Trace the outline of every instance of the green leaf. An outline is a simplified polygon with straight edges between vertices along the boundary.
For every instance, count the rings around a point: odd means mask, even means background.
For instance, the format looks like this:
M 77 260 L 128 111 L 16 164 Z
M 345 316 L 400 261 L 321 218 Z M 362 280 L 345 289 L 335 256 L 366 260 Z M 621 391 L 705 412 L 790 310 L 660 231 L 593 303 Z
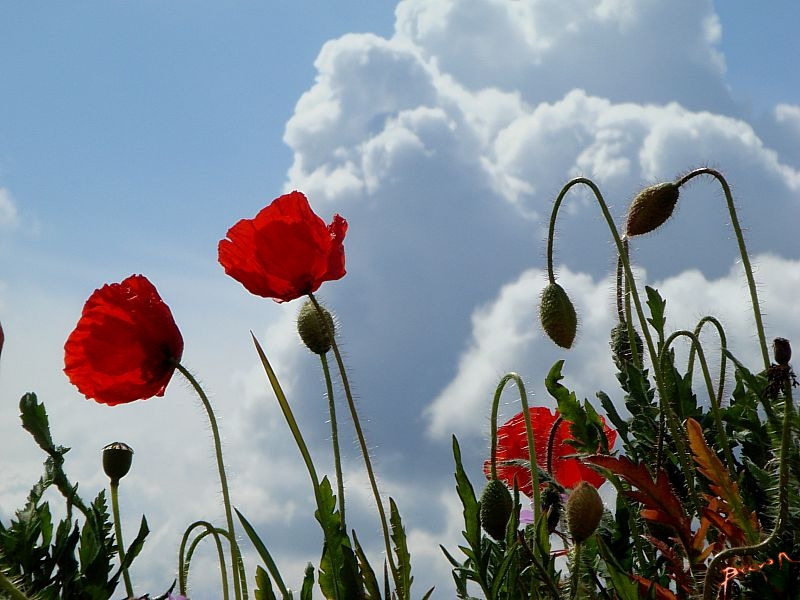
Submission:
M 666 323 L 665 314 L 666 300 L 662 299 L 658 291 L 652 287 L 646 286 L 645 288 L 647 296 L 647 304 L 650 310 L 651 316 L 648 321 L 655 329 L 658 334 L 660 342 L 664 340 L 664 328 Z
M 256 587 L 254 592 L 255 600 L 278 600 L 274 593 L 269 576 L 265 570 L 260 565 L 256 567 L 255 581 Z
M 580 453 L 595 453 L 601 447 L 605 452 L 607 444 L 602 423 L 594 408 L 585 400 L 582 407 L 574 394 L 559 382 L 563 379 L 562 370 L 565 361 L 559 360 L 551 368 L 545 380 L 546 387 L 551 396 L 557 400 L 558 406 L 558 411 L 565 421 L 571 423 L 569 428 L 572 439 L 566 441 Z
M 394 546 L 394 551 L 398 561 L 397 567 L 400 581 L 400 590 L 397 590 L 401 598 L 409 600 L 411 597 L 410 590 L 413 579 L 411 575 L 411 557 L 408 550 L 406 534 L 402 525 L 401 516 L 394 500 L 390 496 L 390 513 L 391 535 Z
M 364 589 L 358 571 L 356 558 L 347 535 L 343 530 L 340 515 L 336 508 L 336 500 L 329 481 L 326 476 L 320 484 L 320 496 L 315 516 L 322 527 L 324 535 L 324 546 L 319 568 L 319 585 L 326 598 L 334 598 L 338 600 L 355 600 L 364 598 Z
M 606 570 L 618 600 L 640 600 L 638 584 L 629 577 L 622 569 L 617 562 L 613 554 L 605 544 L 600 536 L 595 536 L 599 551 L 605 563 Z
M 314 581 L 314 568 L 312 564 L 308 562 L 305 572 L 301 590 L 300 600 L 312 600 Z
M 276 563 L 262 540 L 248 520 L 242 515 L 238 509 L 234 509 L 244 529 L 253 545 L 272 576 L 284 600 L 292 597 L 288 591 L 284 583 Z
M 365 586 L 367 600 L 381 600 L 380 586 L 373 568 L 370 564 L 362 547 L 356 535 L 355 531 L 353 531 L 353 543 L 355 552 L 359 562 L 363 581 Z
M 19 404 L 20 412 L 20 416 L 23 428 L 29 432 L 40 447 L 50 456 L 56 456 L 65 453 L 68 449 L 63 448 L 60 453 L 58 448 L 54 445 L 49 428 L 49 420 L 44 405 L 38 402 L 36 395 L 32 393 L 26 393 L 21 399 Z

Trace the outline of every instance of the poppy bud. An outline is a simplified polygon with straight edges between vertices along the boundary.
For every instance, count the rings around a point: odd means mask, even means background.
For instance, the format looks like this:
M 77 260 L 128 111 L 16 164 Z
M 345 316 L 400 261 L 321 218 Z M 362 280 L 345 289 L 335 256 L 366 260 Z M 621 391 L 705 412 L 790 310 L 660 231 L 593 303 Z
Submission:
M 513 507 L 513 502 L 509 490 L 500 480 L 491 479 L 483 491 L 480 501 L 480 519 L 483 529 L 493 538 L 498 541 L 505 538 L 506 529 Z
M 620 367 L 632 361 L 632 354 L 628 332 L 628 326 L 624 323 L 620 323 L 611 330 L 610 341 L 610 345 L 614 362 Z M 634 328 L 634 338 L 637 351 L 637 355 L 641 356 L 643 351 L 643 341 L 638 333 Z
M 543 291 L 540 306 L 540 318 L 543 329 L 550 339 L 560 347 L 568 349 L 572 346 L 577 330 L 577 316 L 573 305 L 563 288 L 558 283 L 550 283 Z
M 773 348 L 774 358 L 777 364 L 783 366 L 787 365 L 791 359 L 791 345 L 788 339 L 779 337 L 773 340 Z
M 302 340 L 309 350 L 316 354 L 323 355 L 328 352 L 332 344 L 331 335 L 335 335 L 335 328 L 333 319 L 330 313 L 323 306 L 322 310 L 328 327 L 326 327 L 313 303 L 308 299 L 300 309 L 297 320 L 297 325 L 299 334 Z
M 590 537 L 595 531 L 600 522 L 603 511 L 603 503 L 596 488 L 588 482 L 580 481 L 571 492 L 566 503 L 566 512 L 567 522 L 571 536 L 576 543 L 581 543 Z
M 679 196 L 679 188 L 675 183 L 667 182 L 648 187 L 643 190 L 635 197 L 630 206 L 628 212 L 625 232 L 628 237 L 645 234 L 658 228 L 672 215 Z
M 104 472 L 111 479 L 111 485 L 118 485 L 120 479 L 124 477 L 130 470 L 132 463 L 132 459 L 134 452 L 132 448 L 126 444 L 121 442 L 114 442 L 104 447 L 102 453 L 102 460 Z

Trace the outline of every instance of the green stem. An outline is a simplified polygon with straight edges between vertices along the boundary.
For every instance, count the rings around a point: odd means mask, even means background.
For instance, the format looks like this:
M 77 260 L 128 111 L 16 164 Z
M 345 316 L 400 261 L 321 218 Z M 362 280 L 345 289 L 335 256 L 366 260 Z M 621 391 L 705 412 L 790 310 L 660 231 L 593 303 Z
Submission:
M 338 434 L 338 428 L 332 380 L 327 358 L 327 354 L 322 354 L 320 357 L 325 380 L 328 399 L 331 428 L 332 449 L 333 449 L 335 469 L 337 480 L 337 487 L 339 499 L 339 508 L 341 521 L 343 530 L 347 531 L 345 516 L 345 499 L 343 475 Z
M 664 372 L 669 349 L 673 341 L 681 336 L 690 338 L 692 351 L 696 352 L 700 363 L 708 393 L 712 414 L 717 432 L 717 437 L 722 447 L 728 469 L 733 473 L 735 469 L 735 463 L 730 446 L 729 441 L 722 422 L 720 402 L 715 392 L 708 367 L 700 341 L 696 334 L 685 330 L 675 332 L 668 337 L 662 350 L 661 359 L 661 364 L 662 372 Z
M 730 558 L 737 556 L 751 556 L 762 550 L 767 549 L 783 532 L 787 524 L 789 513 L 789 454 L 792 442 L 791 435 L 791 424 L 794 413 L 791 382 L 787 382 L 784 387 L 785 402 L 781 441 L 778 484 L 779 496 L 778 502 L 779 506 L 778 518 L 774 528 L 768 537 L 758 544 L 729 548 L 716 555 L 708 565 L 704 581 L 703 600 L 711 600 L 716 597 L 717 589 L 714 580 L 720 567 Z
M 581 552 L 583 544 L 582 542 L 577 542 L 574 547 L 573 570 L 571 574 L 571 578 L 572 596 L 573 600 L 577 600 L 579 594 L 580 582 Z
M 29 600 L 27 596 L 20 591 L 0 570 L 0 589 L 8 596 L 10 600 Z
M 228 537 L 226 530 L 216 528 L 207 521 L 197 521 L 190 525 L 183 535 L 179 551 L 179 566 L 178 573 L 180 594 L 185 597 L 187 593 L 188 585 L 188 576 L 191 559 L 195 548 L 200 541 L 205 537 L 209 535 L 213 536 L 216 546 L 219 563 L 224 600 L 229 599 L 229 593 L 227 575 L 227 568 L 220 535 Z M 197 535 L 190 546 L 188 552 L 186 552 L 186 544 L 190 535 L 195 529 L 201 527 L 205 530 Z
M 541 512 L 541 496 L 538 464 L 527 396 L 523 381 L 518 374 L 513 372 L 505 375 L 498 384 L 493 398 L 491 416 L 491 451 L 490 458 L 492 479 L 497 479 L 496 463 L 497 441 L 497 416 L 501 394 L 507 383 L 512 380 L 516 383 L 520 396 L 520 402 L 522 406 L 523 419 L 525 424 L 529 458 L 529 463 L 534 497 L 533 498 L 534 523 L 537 523 Z
M 614 223 L 613 218 L 599 189 L 593 181 L 584 177 L 579 177 L 570 181 L 563 187 L 556 200 L 552 211 L 548 238 L 547 261 L 548 278 L 554 283 L 552 260 L 553 239 L 555 234 L 555 223 L 557 210 L 567 192 L 574 186 L 580 184 L 588 186 L 593 192 L 609 228 L 621 259 L 635 309 L 641 326 L 654 372 L 654 376 L 661 403 L 661 409 L 666 416 L 666 420 L 677 449 L 677 456 L 686 477 L 688 490 L 695 508 L 695 514 L 699 514 L 699 503 L 694 486 L 694 469 L 687 457 L 687 447 L 688 443 L 682 435 L 682 430 L 677 421 L 677 417 L 666 402 L 658 352 L 654 343 L 638 292 L 625 246 Z
M 387 558 L 396 586 L 401 589 L 401 578 L 393 557 L 389 529 L 385 511 L 378 488 L 367 445 L 353 397 L 343 360 L 334 336 L 329 332 L 333 350 L 339 371 L 346 399 L 357 437 L 372 491 L 379 515 Z M 308 296 L 320 316 L 320 320 L 327 328 L 327 321 L 320 305 L 313 293 L 309 293 Z
M 737 242 L 749 289 L 754 316 L 765 369 L 770 367 L 770 359 L 762 319 L 756 286 L 751 265 L 730 188 L 726 180 L 722 174 L 713 168 L 704 167 L 695 170 L 681 177 L 675 184 L 679 187 L 697 176 L 707 174 L 717 179 L 723 190 Z
M 125 587 L 128 598 L 133 598 L 133 589 L 129 573 L 127 567 L 124 567 L 125 559 L 125 554 L 120 515 L 118 496 L 119 480 L 112 479 L 110 483 L 110 491 L 117 547 L 120 561 L 123 566 L 122 573 Z
M 239 562 L 239 550 L 235 540 L 235 531 L 227 479 L 222 453 L 222 447 L 218 424 L 209 399 L 197 380 L 179 361 L 175 367 L 187 380 L 192 386 L 200 399 L 207 414 L 211 428 L 224 505 L 231 555 L 234 592 L 237 600 L 242 600 L 242 589 L 237 566 Z

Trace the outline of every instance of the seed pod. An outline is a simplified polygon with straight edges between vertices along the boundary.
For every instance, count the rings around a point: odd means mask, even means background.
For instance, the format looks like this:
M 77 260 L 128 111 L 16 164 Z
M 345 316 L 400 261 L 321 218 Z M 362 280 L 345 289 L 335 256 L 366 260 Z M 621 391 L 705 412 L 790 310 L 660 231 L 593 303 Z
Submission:
M 627 325 L 624 323 L 620 323 L 611 330 L 610 339 L 610 345 L 612 353 L 612 357 L 616 365 L 621 368 L 624 364 L 632 362 L 632 355 Z M 638 332 L 634 328 L 634 338 L 638 356 L 641 356 L 643 352 L 643 342 Z
M 641 191 L 633 200 L 628 211 L 625 232 L 628 237 L 645 234 L 658 228 L 672 215 L 679 196 L 679 188 L 675 183 L 667 182 L 648 187 Z
M 592 485 L 585 481 L 580 481 L 571 492 L 566 504 L 566 512 L 567 522 L 571 536 L 576 543 L 581 543 L 590 537 L 595 531 L 600 522 L 603 511 L 603 503 L 596 488 Z
M 498 541 L 505 538 L 506 529 L 513 507 L 513 500 L 507 487 L 499 480 L 491 479 L 483 491 L 480 501 L 480 518 L 483 529 L 493 538 Z
M 114 442 L 104 447 L 102 453 L 102 461 L 104 472 L 110 479 L 112 485 L 118 485 L 120 479 L 124 477 L 130 470 L 132 463 L 132 459 L 134 452 L 130 446 L 121 442 Z
M 773 340 L 773 352 L 775 361 L 778 365 L 787 366 L 791 358 L 792 351 L 790 343 L 788 339 L 780 337 L 778 337 Z
M 573 305 L 564 289 L 558 283 L 550 283 L 543 291 L 540 306 L 540 318 L 543 329 L 550 339 L 560 347 L 568 349 L 572 346 L 577 330 L 577 315 Z
M 333 319 L 330 313 L 323 307 L 321 308 L 328 326 L 326 328 L 321 318 L 313 303 L 308 299 L 300 309 L 297 319 L 297 324 L 298 332 L 303 342 L 313 353 L 322 355 L 328 352 L 332 344 L 331 335 L 335 335 L 335 327 Z

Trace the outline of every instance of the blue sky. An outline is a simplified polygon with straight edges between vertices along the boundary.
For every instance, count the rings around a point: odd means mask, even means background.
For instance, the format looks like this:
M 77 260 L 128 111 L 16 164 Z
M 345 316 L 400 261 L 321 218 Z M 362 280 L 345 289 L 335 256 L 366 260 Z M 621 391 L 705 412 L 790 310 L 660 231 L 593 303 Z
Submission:
M 436 584 L 447 598 L 450 580 L 437 544 L 456 545 L 460 529 L 451 473 L 450 434 L 458 433 L 477 483 L 485 451 L 489 399 L 495 383 L 509 369 L 522 373 L 538 403 L 549 404 L 541 380 L 554 360 L 566 357 L 568 382 L 582 398 L 615 385 L 605 340 L 613 318 L 609 280 L 614 256 L 595 207 L 579 192 L 562 215 L 556 247 L 560 275 L 578 307 L 582 325 L 575 351 L 564 354 L 543 338 L 536 325 L 535 302 L 543 283 L 544 229 L 550 204 L 563 183 L 578 173 L 595 178 L 619 216 L 639 187 L 709 163 L 730 176 L 758 269 L 770 336 L 800 334 L 793 298 L 800 280 L 800 249 L 794 241 L 800 209 L 800 83 L 792 62 L 800 53 L 793 27 L 800 17 L 796 2 L 772 2 L 756 13 L 752 2 L 641 2 L 582 0 L 561 11 L 530 0 L 405 0 L 399 3 L 109 2 L 0 4 L 0 319 L 7 334 L 0 370 L 0 518 L 7 518 L 38 476 L 41 457 L 16 420 L 18 397 L 36 390 L 51 412 L 56 439 L 73 447 L 68 468 L 89 496 L 105 484 L 97 469 L 99 448 L 119 438 L 138 450 L 123 515 L 132 529 L 145 512 L 154 531 L 135 572 L 142 593 L 172 581 L 178 535 L 195 518 L 221 516 L 206 424 L 186 385 L 173 381 L 165 398 L 110 409 L 84 400 L 63 377 L 63 345 L 92 289 L 135 273 L 148 275 L 171 307 L 186 340 L 185 362 L 205 383 L 220 413 L 235 503 L 259 526 L 292 581 L 319 555 L 319 536 L 313 521 L 309 486 L 249 342 L 250 329 L 258 335 L 281 375 L 321 465 L 330 465 L 319 365 L 300 349 L 291 322 L 298 307 L 251 297 L 216 264 L 216 243 L 236 220 L 251 216 L 286 189 L 302 189 L 326 221 L 336 211 L 349 220 L 347 277 L 320 290 L 340 320 L 344 348 L 385 491 L 397 497 L 419 558 L 419 586 Z M 641 278 L 665 292 L 675 327 L 691 326 L 706 312 L 724 315 L 745 359 L 757 356 L 735 249 L 718 190 L 708 181 L 694 183 L 683 196 L 673 223 L 634 246 Z M 363 540 L 377 531 L 355 447 L 349 445 L 346 464 L 353 505 L 363 508 Z M 215 598 L 215 579 L 198 569 L 193 598 Z

